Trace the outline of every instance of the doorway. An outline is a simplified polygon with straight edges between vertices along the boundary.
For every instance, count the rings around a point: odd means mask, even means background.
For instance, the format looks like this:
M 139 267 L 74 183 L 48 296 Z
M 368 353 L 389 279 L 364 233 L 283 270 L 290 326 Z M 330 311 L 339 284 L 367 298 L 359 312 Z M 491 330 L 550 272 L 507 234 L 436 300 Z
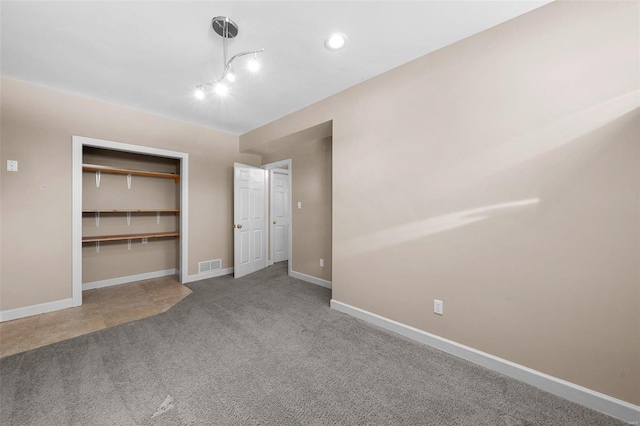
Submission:
M 266 267 L 276 262 L 288 261 L 288 273 L 291 274 L 292 252 L 291 202 L 290 193 L 292 172 L 290 159 L 264 165 L 259 168 L 239 163 L 234 163 L 234 277 L 238 278 Z
M 291 211 L 292 207 L 291 195 L 292 179 L 292 159 L 287 159 L 263 165 L 261 167 L 268 171 L 269 205 L 268 209 L 269 225 L 268 241 L 269 253 L 269 265 L 279 262 L 288 261 L 288 274 L 291 275 L 293 262 L 292 241 Z
M 270 227 L 270 263 L 275 263 L 289 260 L 289 256 L 290 248 L 288 242 L 288 233 L 290 225 L 290 187 L 289 170 L 285 168 L 277 168 L 269 171 L 270 191 L 270 205 L 269 209 Z

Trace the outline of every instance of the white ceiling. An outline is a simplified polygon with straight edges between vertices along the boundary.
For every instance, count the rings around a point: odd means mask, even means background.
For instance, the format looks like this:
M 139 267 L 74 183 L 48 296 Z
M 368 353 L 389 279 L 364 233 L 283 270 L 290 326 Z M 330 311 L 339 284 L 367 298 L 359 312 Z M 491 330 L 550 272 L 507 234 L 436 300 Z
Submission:
M 1 74 L 5 76 L 237 134 L 246 132 L 416 58 L 541 6 L 550 1 L 475 1 L 99 1 L 49 1 L 45 2 L 5 1 L 0 2 Z M 236 65 L 238 79 L 224 100 L 214 96 L 199 102 L 193 96 L 193 87 L 216 79 L 222 70 L 222 40 L 211 28 L 211 17 L 226 15 L 239 25 L 239 36 L 229 41 L 229 55 L 263 47 L 261 72 L 253 75 Z M 347 34 L 349 41 L 342 51 L 329 51 L 324 46 L 325 37 L 336 31 Z

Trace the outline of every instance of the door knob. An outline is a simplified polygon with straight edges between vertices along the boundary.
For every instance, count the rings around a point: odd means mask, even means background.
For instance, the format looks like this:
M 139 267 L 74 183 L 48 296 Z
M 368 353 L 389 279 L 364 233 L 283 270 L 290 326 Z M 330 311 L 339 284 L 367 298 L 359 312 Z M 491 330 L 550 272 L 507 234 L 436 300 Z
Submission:
M 276 223 L 276 221 L 273 221 L 274 226 Z
M 238 229 L 242 228 L 242 224 L 238 224 L 237 227 Z

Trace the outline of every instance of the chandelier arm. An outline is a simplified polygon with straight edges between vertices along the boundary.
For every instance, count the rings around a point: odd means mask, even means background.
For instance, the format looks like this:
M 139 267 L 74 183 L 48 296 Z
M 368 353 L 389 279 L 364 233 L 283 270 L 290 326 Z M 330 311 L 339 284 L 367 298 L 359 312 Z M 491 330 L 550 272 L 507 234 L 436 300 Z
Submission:
M 201 90 L 205 88 L 214 87 L 218 83 L 224 80 L 228 72 L 233 61 L 238 58 L 244 56 L 251 54 L 256 54 L 264 51 L 264 48 L 255 50 L 242 52 L 235 55 L 227 62 L 224 70 L 221 77 L 213 82 L 205 83 L 196 86 L 196 88 Z
M 256 50 L 242 52 L 237 54 L 230 58 L 228 62 L 226 64 L 225 68 L 221 77 L 218 81 L 219 81 L 223 80 L 226 76 L 228 72 L 233 61 L 238 58 L 247 55 L 252 54 L 256 54 L 264 51 L 264 48 Z

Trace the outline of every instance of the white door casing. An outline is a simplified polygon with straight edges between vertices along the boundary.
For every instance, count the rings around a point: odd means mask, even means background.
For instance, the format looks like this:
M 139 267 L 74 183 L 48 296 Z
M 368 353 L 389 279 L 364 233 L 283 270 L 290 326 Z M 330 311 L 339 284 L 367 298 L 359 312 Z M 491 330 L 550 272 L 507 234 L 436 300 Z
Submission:
M 266 170 L 238 163 L 234 163 L 234 277 L 238 278 L 261 269 L 267 266 L 266 203 Z
M 284 261 L 289 259 L 289 240 L 288 235 L 290 223 L 289 210 L 290 198 L 289 171 L 282 169 L 273 169 L 271 173 L 271 223 L 272 261 L 277 262 Z

